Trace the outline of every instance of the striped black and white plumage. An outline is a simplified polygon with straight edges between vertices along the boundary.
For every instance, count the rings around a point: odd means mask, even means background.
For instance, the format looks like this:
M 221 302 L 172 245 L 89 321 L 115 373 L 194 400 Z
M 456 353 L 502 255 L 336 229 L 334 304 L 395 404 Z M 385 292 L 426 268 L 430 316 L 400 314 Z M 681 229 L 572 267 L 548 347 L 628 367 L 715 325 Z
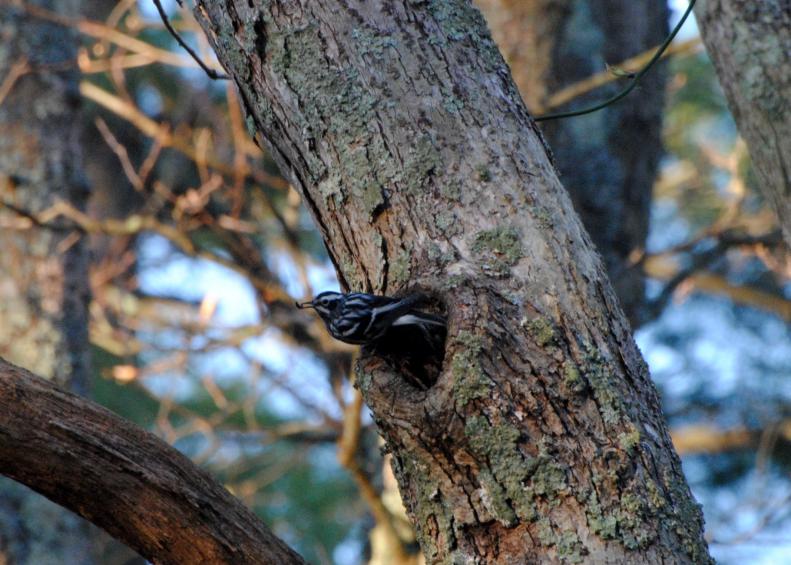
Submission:
M 329 291 L 320 293 L 311 301 L 297 304 L 297 308 L 313 308 L 323 320 L 328 330 L 333 337 L 346 343 L 362 345 L 375 345 L 390 338 L 402 339 L 404 332 L 417 332 L 431 349 L 441 346 L 445 336 L 446 326 L 445 320 L 440 316 L 420 311 L 414 307 L 423 300 L 421 295 L 412 295 L 401 298 L 394 298 L 361 293 L 353 293 L 343 294 Z

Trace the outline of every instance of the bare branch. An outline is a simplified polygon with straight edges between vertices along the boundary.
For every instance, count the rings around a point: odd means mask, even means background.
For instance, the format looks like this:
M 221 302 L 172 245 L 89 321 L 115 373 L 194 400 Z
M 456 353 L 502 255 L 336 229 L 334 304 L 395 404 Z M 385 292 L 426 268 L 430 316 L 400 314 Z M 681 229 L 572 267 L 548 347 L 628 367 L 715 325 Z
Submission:
M 166 13 L 159 0 L 152 0 L 165 26 L 181 47 L 183 47 L 206 73 L 211 78 L 215 80 L 228 80 L 229 78 L 226 74 L 220 73 L 206 65 L 194 50 L 189 46 L 172 26 Z
M 302 559 L 269 531 L 264 524 L 225 489 L 182 454 L 161 440 L 101 407 L 0 359 L 0 473 L 24 484 L 100 526 L 150 560 L 164 564 L 201 563 L 230 564 L 305 563 Z

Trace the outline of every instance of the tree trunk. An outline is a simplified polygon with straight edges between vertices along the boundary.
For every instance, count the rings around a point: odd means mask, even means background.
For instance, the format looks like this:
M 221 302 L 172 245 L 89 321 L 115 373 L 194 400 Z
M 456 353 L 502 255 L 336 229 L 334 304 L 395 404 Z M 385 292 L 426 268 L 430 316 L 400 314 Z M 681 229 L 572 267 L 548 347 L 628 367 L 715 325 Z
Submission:
M 549 121 L 540 124 L 553 153 L 564 185 L 571 195 L 576 210 L 601 255 L 619 300 L 634 328 L 644 322 L 645 282 L 641 266 L 635 259 L 644 251 L 648 232 L 652 191 L 662 151 L 661 135 L 666 75 L 663 64 L 645 76 L 639 95 L 635 94 L 595 114 L 568 120 Z M 616 93 L 624 85 L 615 83 L 581 96 L 565 107 L 543 110 L 549 96 L 560 89 L 604 70 L 606 64 L 615 64 L 657 46 L 668 33 L 668 9 L 666 3 L 652 0 L 596 0 L 589 2 L 546 0 L 476 0 L 492 27 L 493 35 L 511 68 L 516 83 L 530 111 L 548 112 L 589 106 Z
M 79 208 L 83 207 L 89 192 L 83 179 L 76 136 L 79 111 L 76 70 L 64 71 L 61 67 L 76 61 L 77 37 L 66 28 L 27 17 L 22 10 L 6 4 L 0 7 L 0 77 L 7 90 L 0 106 L 0 193 L 2 203 L 37 215 L 60 198 Z M 0 203 L 0 325 L 0 355 L 83 394 L 88 389 L 89 357 L 87 326 L 89 293 L 87 249 L 83 238 L 67 228 L 54 230 L 40 229 Z M 93 563 L 96 559 L 90 544 L 88 524 L 21 486 L 3 480 L 0 491 L 0 561 L 12 563 Z M 67 11 L 70 2 L 43 2 L 48 9 Z
M 60 26 L 23 16 L 8 6 L 3 6 L 3 48 L 0 52 L 0 76 L 7 77 L 22 62 L 35 71 L 18 77 L 0 108 L 0 188 L 3 202 L 33 214 L 39 214 L 60 199 L 83 209 L 90 193 L 82 175 L 78 142 L 79 97 L 76 71 L 64 72 L 56 67 L 76 61 L 76 39 L 71 31 Z M 3 229 L 0 233 L 0 279 L 0 355 L 25 365 L 41 375 L 81 393 L 86 392 L 89 376 L 87 327 L 88 287 L 88 264 L 85 242 L 65 226 L 61 229 Z M 1 217 L 13 225 L 19 225 L 20 218 L 17 212 L 0 208 Z
M 421 288 L 445 305 L 450 320 L 444 367 L 435 387 L 418 391 L 382 359 L 364 356 L 358 369 L 358 383 L 393 456 L 395 472 L 428 562 L 532 563 L 539 562 L 656 563 L 709 563 L 700 510 L 692 499 L 663 421 L 657 395 L 598 259 L 547 156 L 546 149 L 477 10 L 467 1 L 272 0 L 265 2 L 198 2 L 195 12 L 224 65 L 238 85 L 251 128 L 300 191 L 319 226 L 344 286 L 382 294 Z
M 185 456 L 155 436 L 125 421 L 107 410 L 0 359 L 0 472 L 40 492 L 58 503 L 79 513 L 129 545 L 154 563 L 173 564 L 302 564 L 302 559 L 271 533 L 250 510 Z M 70 555 L 58 563 L 76 563 Z
M 707 51 L 712 60 L 736 123 L 749 148 L 752 160 L 758 175 L 758 188 L 777 214 L 786 241 L 791 247 L 791 2 L 787 0 L 702 0 L 696 5 L 695 12 Z

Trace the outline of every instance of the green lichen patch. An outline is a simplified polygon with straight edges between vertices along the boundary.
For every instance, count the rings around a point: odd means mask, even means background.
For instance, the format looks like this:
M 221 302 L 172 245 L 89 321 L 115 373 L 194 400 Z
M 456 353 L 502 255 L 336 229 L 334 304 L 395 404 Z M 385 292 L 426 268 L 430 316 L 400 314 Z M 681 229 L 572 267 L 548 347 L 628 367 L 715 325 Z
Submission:
M 251 138 L 255 138 L 257 131 L 256 123 L 255 122 L 255 118 L 249 113 L 245 115 L 244 123 L 245 121 L 245 127 L 248 133 Z
M 541 544 L 546 547 L 555 547 L 558 557 L 562 563 L 568 563 L 575 564 L 583 562 L 583 557 L 585 553 L 585 549 L 577 533 L 572 530 L 568 530 L 556 531 L 551 522 L 548 518 L 540 518 L 537 523 L 537 529 L 538 539 Z
M 519 446 L 520 430 L 507 424 L 492 425 L 484 416 L 473 416 L 466 421 L 465 430 L 471 451 L 475 456 L 487 462 L 492 478 L 503 488 L 497 489 L 486 487 L 490 497 L 499 495 L 505 498 L 490 503 L 489 508 L 493 510 L 507 506 L 522 520 L 534 521 L 540 518 L 537 509 L 539 502 L 551 505 L 559 502 L 558 497 L 568 495 L 568 485 L 565 469 L 550 456 L 544 453 L 534 457 L 523 454 Z M 504 522 L 510 519 L 510 512 L 495 517 Z
M 464 104 L 462 100 L 452 95 L 448 95 L 443 98 L 443 106 L 448 113 L 453 114 L 458 114 L 464 109 Z
M 563 385 L 567 393 L 579 394 L 585 391 L 587 386 L 578 369 L 575 363 L 569 360 L 564 360 L 562 367 Z
M 575 531 L 569 530 L 565 530 L 556 536 L 554 542 L 558 556 L 563 563 L 577 564 L 584 562 L 585 549 L 579 537 Z
M 629 425 L 630 430 L 619 434 L 618 439 L 619 444 L 628 454 L 632 455 L 637 447 L 639 446 L 641 439 L 641 435 L 638 429 L 636 429 L 633 425 Z
M 484 416 L 473 416 L 466 421 L 465 431 L 471 451 L 478 457 L 487 461 L 491 472 L 491 480 L 497 482 L 501 488 L 495 490 L 492 485 L 484 485 L 491 500 L 489 507 L 493 513 L 500 508 L 509 508 L 508 512 L 499 515 L 495 514 L 495 518 L 504 523 L 511 523 L 514 512 L 522 518 L 513 502 L 520 501 L 524 496 L 522 481 L 529 471 L 517 443 L 521 433 L 516 428 L 504 424 L 492 426 Z
M 653 510 L 660 510 L 668 503 L 655 481 L 647 477 L 645 484 L 648 496 L 648 503 Z
M 478 479 L 483 491 L 482 497 L 482 501 L 492 515 L 504 525 L 508 527 L 515 525 L 517 520 L 517 514 L 509 503 L 507 494 L 502 486 L 488 470 L 483 469 L 479 472 Z
M 355 372 L 354 387 L 361 391 L 364 397 L 370 388 L 373 382 L 373 373 L 362 370 L 358 365 Z
M 600 513 L 589 512 L 587 517 L 588 519 L 588 524 L 592 531 L 604 539 L 617 539 L 617 519 L 612 515 L 604 515 Z
M 453 212 L 447 210 L 443 210 L 435 215 L 434 220 L 436 227 L 447 236 L 451 237 L 460 233 L 460 225 L 456 216 Z
M 487 183 L 492 180 L 492 176 L 491 172 L 485 164 L 481 164 L 476 167 L 476 175 L 478 180 L 483 183 Z
M 428 135 L 422 135 L 416 139 L 414 143 L 405 156 L 403 170 L 399 178 L 408 193 L 416 194 L 420 192 L 428 177 L 440 175 L 443 164 L 442 156 L 439 151 Z
M 385 56 L 386 50 L 396 48 L 397 44 L 395 37 L 391 35 L 383 35 L 375 33 L 369 28 L 356 28 L 352 30 L 352 36 L 361 55 L 369 55 L 376 59 L 381 59 Z
M 616 500 L 617 506 L 611 508 L 603 509 L 595 492 L 591 492 L 585 506 L 586 516 L 588 525 L 592 532 L 604 539 L 613 540 L 619 540 L 627 549 L 637 549 L 647 547 L 656 537 L 656 530 L 652 523 L 649 509 L 640 494 L 634 491 L 626 490 Z
M 352 200 L 356 203 L 361 203 L 364 210 L 372 217 L 377 209 L 385 204 L 385 201 L 382 184 L 377 178 L 371 163 L 371 147 L 358 144 L 344 146 L 339 152 L 342 182 L 341 193 L 344 185 L 348 193 L 347 198 Z
M 451 372 L 453 379 L 453 397 L 461 408 L 477 399 L 488 397 L 492 386 L 491 380 L 486 376 L 481 367 L 479 358 L 483 346 L 482 339 L 467 331 L 461 331 L 456 337 L 455 351 L 451 364 Z
M 699 534 L 703 529 L 703 520 L 701 507 L 695 501 L 681 475 L 668 469 L 664 473 L 663 482 L 670 492 L 670 498 L 673 502 L 672 506 L 668 505 L 662 516 L 663 523 L 667 524 L 679 536 L 683 547 L 692 563 L 708 564 L 713 562 L 710 558 L 706 547 Z
M 588 526 L 593 533 L 604 539 L 617 539 L 617 518 L 611 513 L 604 513 L 598 499 L 598 497 L 595 491 L 591 491 L 585 504 L 586 515 Z
M 394 159 L 377 133 L 372 128 L 377 100 L 362 83 L 358 72 L 350 67 L 339 69 L 330 65 L 327 61 L 317 25 L 307 25 L 300 28 L 276 33 L 269 38 L 268 49 L 272 69 L 281 75 L 299 99 L 300 112 L 295 112 L 291 118 L 307 138 L 326 138 L 328 133 L 339 158 L 339 167 L 328 181 L 326 167 L 315 151 L 306 151 L 302 154 L 308 162 L 308 168 L 312 181 L 321 182 L 321 192 L 327 198 L 332 197 L 341 202 L 352 201 L 363 208 L 371 217 L 386 204 L 383 187 L 396 173 L 393 163 Z
M 542 496 L 549 499 L 555 499 L 557 494 L 568 492 L 568 485 L 564 468 L 548 456 L 539 456 L 535 469 L 525 490 L 535 496 Z
M 461 185 L 460 181 L 452 179 L 448 179 L 448 180 L 440 184 L 440 192 L 443 197 L 449 200 L 453 201 L 458 200 L 462 193 L 461 189 Z
M 584 359 L 579 368 L 591 386 L 600 413 L 605 423 L 614 425 L 624 420 L 628 420 L 627 410 L 621 397 L 617 381 L 611 368 L 598 350 L 590 344 L 586 344 Z
M 548 208 L 541 206 L 532 206 L 532 214 L 535 219 L 537 223 L 539 228 L 543 230 L 549 230 L 553 228 L 553 222 L 551 213 Z
M 446 0 L 430 0 L 427 4 L 432 17 L 439 24 L 441 35 L 432 36 L 429 41 L 433 44 L 444 45 L 450 42 L 468 41 L 482 59 L 487 70 L 494 70 L 500 68 L 504 63 L 497 47 L 490 35 L 485 20 L 479 11 L 470 3 L 447 2 Z
M 389 275 L 390 280 L 397 286 L 401 286 L 410 280 L 411 266 L 411 258 L 410 253 L 406 250 L 401 250 L 396 256 L 394 260 L 390 262 Z
M 409 455 L 401 458 L 393 456 L 393 469 L 401 484 L 408 484 L 415 485 L 416 489 L 415 504 L 410 505 L 416 528 L 416 536 L 428 562 L 432 563 L 437 561 L 440 555 L 448 552 L 456 543 L 456 536 L 453 527 L 454 522 L 452 508 L 448 501 L 443 497 L 439 482 L 422 469 L 417 459 Z
M 434 242 L 429 243 L 427 252 L 428 258 L 432 263 L 438 266 L 445 266 L 452 262 L 455 258 L 455 252 L 451 249 L 445 250 L 436 243 Z
M 510 227 L 499 227 L 489 230 L 484 230 L 477 233 L 471 247 L 473 252 L 480 258 L 482 269 L 501 276 L 507 275 L 511 268 L 522 256 L 523 250 L 518 231 Z
M 545 347 L 554 342 L 556 337 L 554 328 L 552 324 L 548 319 L 541 317 L 537 317 L 532 319 L 524 319 L 521 324 L 533 338 L 536 343 L 541 347 Z
M 442 285 L 443 290 L 447 291 L 452 290 L 461 286 L 465 284 L 468 279 L 467 275 L 459 274 L 454 274 L 446 277 Z
M 344 255 L 341 259 L 339 265 L 344 278 L 348 281 L 353 288 L 360 288 L 363 286 L 357 265 L 350 256 Z
M 537 521 L 536 526 L 539 541 L 545 546 L 550 546 L 554 544 L 555 537 L 551 522 L 548 518 L 542 517 Z
M 629 549 L 636 549 L 645 547 L 656 538 L 656 532 L 654 528 L 650 526 L 647 517 L 647 508 L 643 498 L 634 492 L 627 492 L 622 495 L 617 512 L 618 527 L 621 534 L 621 539 L 625 547 Z

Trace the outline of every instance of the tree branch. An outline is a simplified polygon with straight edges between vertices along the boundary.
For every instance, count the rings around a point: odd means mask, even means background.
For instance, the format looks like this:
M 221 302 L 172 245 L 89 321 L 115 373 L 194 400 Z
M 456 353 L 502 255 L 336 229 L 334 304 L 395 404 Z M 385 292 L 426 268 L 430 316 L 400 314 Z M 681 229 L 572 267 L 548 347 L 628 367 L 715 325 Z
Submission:
M 185 456 L 153 435 L 133 425 L 100 406 L 59 388 L 47 381 L 0 359 L 0 473 L 26 485 L 101 527 L 155 563 L 175 564 L 190 563 L 236 564 L 249 563 L 303 563 L 302 559 L 269 531 L 251 511 Z
M 181 47 L 185 49 L 189 54 L 212 80 L 228 80 L 229 78 L 226 74 L 217 72 L 206 65 L 194 50 L 189 46 L 172 26 L 166 13 L 159 0 L 152 0 L 166 28 Z

